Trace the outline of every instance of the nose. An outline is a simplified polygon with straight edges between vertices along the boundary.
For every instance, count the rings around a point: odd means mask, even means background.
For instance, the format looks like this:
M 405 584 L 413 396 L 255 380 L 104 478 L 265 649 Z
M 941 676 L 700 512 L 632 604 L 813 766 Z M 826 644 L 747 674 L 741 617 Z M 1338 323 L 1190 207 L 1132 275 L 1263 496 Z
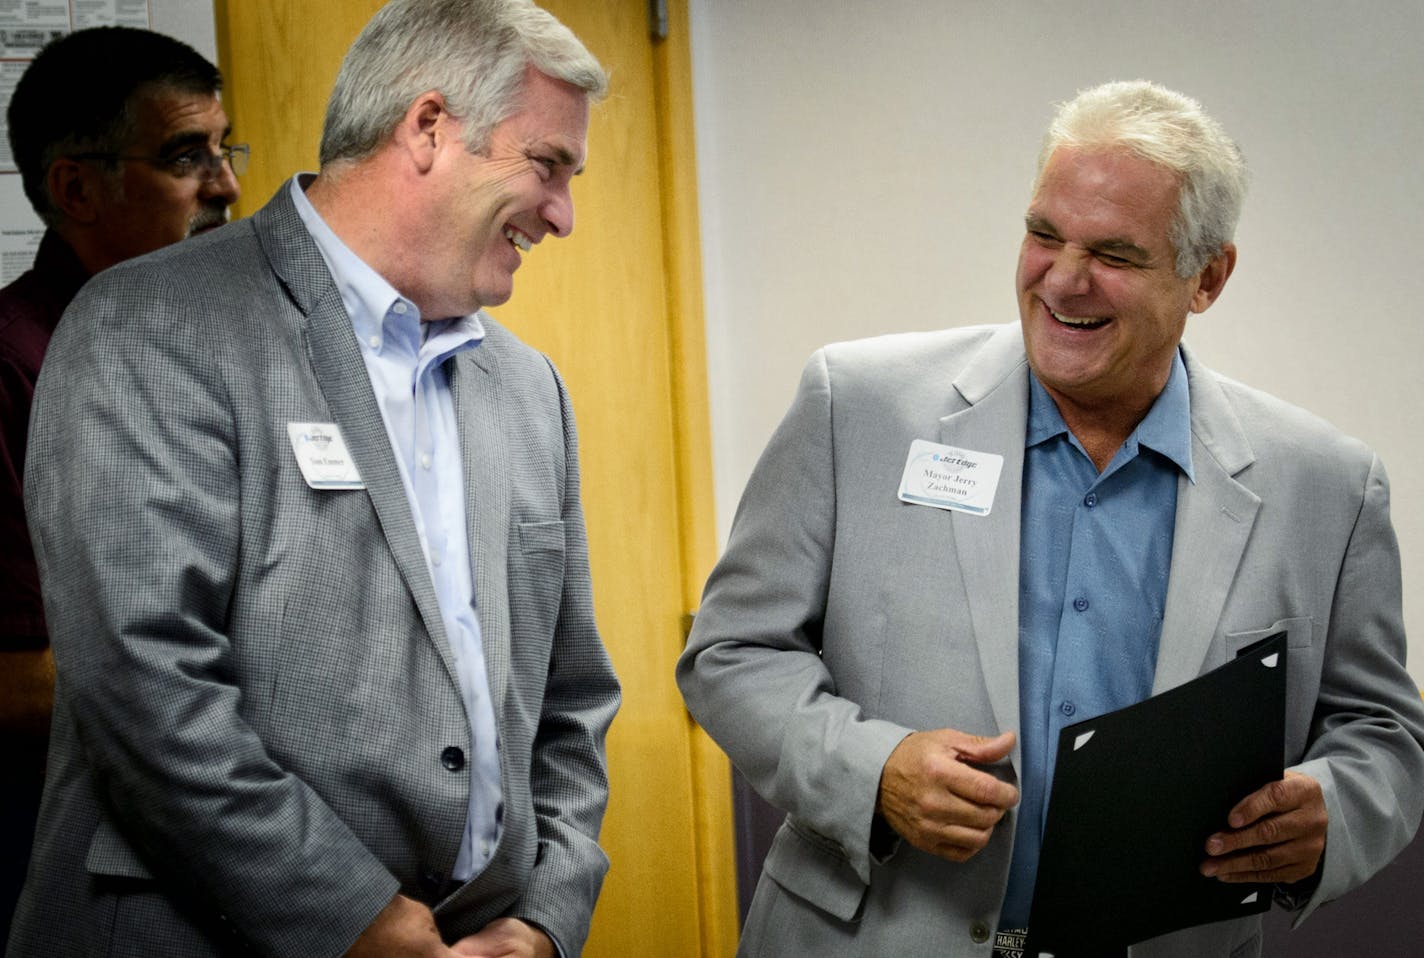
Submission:
M 224 206 L 232 206 L 240 197 L 241 189 L 236 176 L 228 162 L 222 162 L 213 174 L 204 180 L 200 192 L 201 197 L 205 200 L 220 200 Z
M 574 206 L 568 183 L 562 183 L 553 189 L 552 193 L 540 208 L 539 212 L 551 234 L 561 238 L 570 235 L 574 226 Z
M 1044 275 L 1043 282 L 1045 287 L 1056 294 L 1063 296 L 1081 295 L 1087 293 L 1091 284 L 1090 268 L 1091 256 L 1088 251 L 1065 244 L 1053 253 L 1053 257 Z

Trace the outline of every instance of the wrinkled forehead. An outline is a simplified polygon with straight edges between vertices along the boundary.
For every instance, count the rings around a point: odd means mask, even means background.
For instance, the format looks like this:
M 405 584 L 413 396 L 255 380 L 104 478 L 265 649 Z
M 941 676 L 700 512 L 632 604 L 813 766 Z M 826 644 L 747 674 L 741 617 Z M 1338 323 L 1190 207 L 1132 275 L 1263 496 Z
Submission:
M 130 102 L 129 111 L 132 118 L 131 147 L 155 149 L 190 143 L 195 145 L 220 143 L 230 130 L 228 118 L 216 93 L 150 86 L 137 91 Z
M 1047 157 L 1034 182 L 1030 201 L 1032 206 L 1049 194 L 1084 202 L 1095 200 L 1130 204 L 1141 213 L 1164 210 L 1171 216 L 1177 209 L 1184 177 L 1173 169 L 1124 147 L 1090 148 L 1060 146 Z

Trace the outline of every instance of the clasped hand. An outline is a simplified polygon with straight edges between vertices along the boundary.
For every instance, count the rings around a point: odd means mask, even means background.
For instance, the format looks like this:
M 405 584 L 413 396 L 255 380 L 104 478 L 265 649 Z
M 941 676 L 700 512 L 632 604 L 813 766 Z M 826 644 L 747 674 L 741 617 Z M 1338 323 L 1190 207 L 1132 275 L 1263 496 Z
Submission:
M 986 846 L 996 825 L 1019 800 L 1019 790 L 980 767 L 1005 759 L 1017 739 L 1011 731 L 992 738 L 970 735 L 951 729 L 912 733 L 900 742 L 884 764 L 876 809 L 901 838 L 921 850 L 955 862 L 964 862 Z
M 476 933 L 447 946 L 442 942 L 432 911 L 426 906 L 402 895 L 396 895 L 346 953 L 345 958 L 479 958 L 554 958 L 556 952 L 552 941 L 544 932 L 525 922 L 514 918 L 497 919 Z

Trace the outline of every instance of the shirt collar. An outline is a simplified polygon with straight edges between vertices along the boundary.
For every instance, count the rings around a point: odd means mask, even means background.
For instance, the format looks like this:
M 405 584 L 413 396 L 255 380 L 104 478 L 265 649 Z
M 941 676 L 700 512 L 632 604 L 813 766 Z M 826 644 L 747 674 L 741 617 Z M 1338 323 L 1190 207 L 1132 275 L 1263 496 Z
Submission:
M 297 174 L 290 183 L 290 192 L 297 212 L 319 250 L 337 286 L 358 338 L 365 345 L 373 348 L 396 335 L 409 342 L 410 352 L 417 353 L 424 342 L 437 347 L 442 357 L 481 343 L 485 332 L 478 312 L 448 320 L 437 321 L 421 325 L 419 309 L 349 248 L 325 222 L 305 195 L 304 186 L 311 182 L 312 174 Z
M 1191 449 L 1190 397 L 1186 369 L 1179 349 L 1175 353 L 1168 381 L 1142 421 L 1124 442 L 1123 447 L 1130 450 L 1138 446 L 1150 448 L 1176 464 L 1189 480 L 1194 480 Z M 1036 376 L 1030 375 L 1030 399 L 1025 448 L 1032 447 L 1069 431 L 1056 405 Z

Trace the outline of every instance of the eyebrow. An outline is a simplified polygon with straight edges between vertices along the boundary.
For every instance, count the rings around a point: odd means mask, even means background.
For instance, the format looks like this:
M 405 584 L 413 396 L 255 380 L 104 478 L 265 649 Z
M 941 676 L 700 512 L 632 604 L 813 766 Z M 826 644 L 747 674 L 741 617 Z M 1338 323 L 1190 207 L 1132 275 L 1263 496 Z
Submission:
M 1053 227 L 1052 223 L 1042 216 L 1030 211 L 1024 217 L 1025 228 L 1030 231 L 1042 231 L 1057 234 L 1057 230 Z
M 183 149 L 199 146 L 206 146 L 210 138 L 210 132 L 200 129 L 195 129 L 179 132 L 171 136 L 161 144 L 157 151 L 158 155 L 165 156 Z M 225 142 L 231 134 L 231 126 L 227 126 L 223 132 L 219 142 Z
M 568 149 L 560 146 L 548 145 L 542 148 L 557 165 L 568 167 L 575 166 L 577 161 L 575 155 Z M 586 168 L 582 165 L 578 165 L 572 175 L 577 176 L 582 175 Z
M 1124 239 L 1109 239 L 1092 244 L 1091 248 L 1095 251 L 1101 252 L 1144 263 L 1152 262 L 1152 256 L 1148 251 L 1136 244 Z
M 1152 261 L 1151 253 L 1139 245 L 1125 238 L 1108 238 L 1083 244 L 1092 251 L 1148 263 Z M 1025 228 L 1029 231 L 1040 231 L 1059 236 L 1059 232 L 1049 220 L 1041 215 L 1030 211 L 1025 217 Z

